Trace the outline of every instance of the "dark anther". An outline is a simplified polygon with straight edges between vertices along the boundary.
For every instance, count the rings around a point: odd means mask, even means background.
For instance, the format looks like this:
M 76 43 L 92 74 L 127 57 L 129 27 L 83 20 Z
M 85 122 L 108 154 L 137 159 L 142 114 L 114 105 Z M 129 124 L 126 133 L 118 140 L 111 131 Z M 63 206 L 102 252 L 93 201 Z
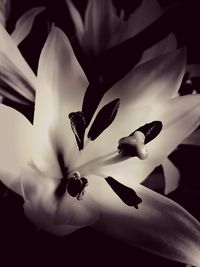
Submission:
M 114 120 L 117 114 L 118 109 L 120 104 L 120 100 L 121 99 L 117 98 L 106 105 L 99 111 L 89 131 L 88 136 L 89 139 L 94 140 L 108 127 L 110 126 L 110 125 Z
M 71 123 L 71 127 L 76 139 L 79 150 L 83 149 L 84 145 L 85 126 L 85 121 L 83 113 L 79 111 L 80 112 L 74 112 L 70 113 L 68 117 L 69 117 Z
M 148 123 L 142 126 L 132 133 L 130 136 L 134 136 L 132 135 L 137 131 L 138 131 L 142 132 L 145 136 L 144 144 L 146 144 L 153 140 L 156 136 L 157 137 L 160 132 L 161 132 L 162 128 L 162 122 L 160 121 L 154 121 L 150 123 Z
M 136 193 L 133 189 L 126 186 L 118 182 L 118 181 L 111 177 L 109 177 L 105 178 L 106 181 L 112 189 L 118 196 L 126 205 L 136 207 L 134 208 L 138 209 L 138 205 L 142 202 L 142 199 L 139 197 L 138 197 Z
M 67 186 L 67 190 L 69 194 L 73 197 L 78 197 L 84 190 L 88 183 L 87 179 L 83 177 L 79 178 L 75 177 L 71 177 L 68 182 Z
M 73 177 L 71 178 L 70 178 L 67 186 L 67 190 L 69 194 L 73 197 L 76 197 L 78 193 L 79 194 L 81 191 L 82 187 L 82 183 L 80 179 L 77 179 Z

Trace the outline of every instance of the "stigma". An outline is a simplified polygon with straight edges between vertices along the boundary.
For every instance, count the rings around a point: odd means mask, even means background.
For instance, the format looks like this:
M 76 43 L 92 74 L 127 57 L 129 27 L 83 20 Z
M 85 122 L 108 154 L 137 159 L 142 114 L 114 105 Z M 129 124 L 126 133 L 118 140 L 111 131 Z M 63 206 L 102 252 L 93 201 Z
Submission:
M 120 139 L 119 141 L 118 150 L 122 155 L 123 156 L 129 156 L 133 157 L 136 156 L 140 158 L 141 160 L 145 160 L 148 156 L 148 152 L 144 142 L 145 140 L 145 135 L 140 131 L 135 131 L 132 136 L 125 137 Z
M 118 151 L 122 156 L 123 157 L 135 157 L 135 156 L 142 160 L 145 160 L 148 156 L 148 152 L 146 147 L 146 143 L 147 144 L 157 137 L 160 133 L 162 129 L 162 122 L 160 121 L 154 121 L 150 123 L 148 123 L 140 127 L 128 136 L 120 139 L 118 145 Z

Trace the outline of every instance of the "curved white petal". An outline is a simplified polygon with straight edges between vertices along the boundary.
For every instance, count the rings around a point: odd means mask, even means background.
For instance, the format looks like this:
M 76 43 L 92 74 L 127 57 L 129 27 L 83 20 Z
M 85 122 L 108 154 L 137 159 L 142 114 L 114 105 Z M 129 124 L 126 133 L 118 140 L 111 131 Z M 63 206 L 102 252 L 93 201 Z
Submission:
M 169 53 L 173 51 L 177 48 L 177 43 L 176 38 L 174 34 L 170 34 L 164 39 L 154 45 L 148 49 L 144 51 L 144 52 L 141 59 L 140 60 L 137 64 L 137 66 L 138 66 L 152 59 L 165 54 Z
M 105 95 L 102 101 L 102 105 L 118 97 L 120 98 L 120 106 L 131 106 L 138 107 L 155 103 L 158 101 L 162 101 L 175 96 L 179 88 L 184 74 L 185 68 L 185 59 L 186 61 L 185 49 L 180 49 L 156 58 L 137 67 L 132 69 L 128 74 L 111 88 Z
M 58 185 L 60 181 L 53 177 L 48 177 L 33 165 L 29 164 L 21 175 L 22 185 L 25 201 L 24 209 L 25 207 L 25 212 L 29 219 L 34 223 L 40 228 L 47 231 L 51 231 L 60 235 L 65 235 L 81 227 L 94 223 L 97 219 L 99 215 L 95 200 L 93 200 L 89 194 L 84 195 L 82 200 L 78 200 L 74 197 L 70 196 L 67 190 L 66 190 L 65 194 L 61 197 L 56 196 L 55 192 Z M 90 191 L 94 186 L 94 182 L 91 186 Z
M 99 205 L 101 212 L 100 219 L 94 225 L 95 228 L 118 239 L 156 254 L 167 258 L 173 260 L 192 264 L 196 266 L 200 266 L 200 224 L 187 212 L 179 205 L 163 196 L 152 191 L 140 185 L 133 187 L 137 194 L 144 201 L 139 206 L 138 210 L 132 207 L 126 206 L 114 192 L 109 187 L 104 180 L 96 180 L 96 190 L 93 192 Z
M 197 128 L 200 122 L 200 97 L 197 95 L 189 95 L 191 96 L 178 97 L 156 105 L 138 109 L 130 109 L 128 108 L 119 110 L 118 114 L 114 122 L 94 141 L 89 143 L 86 147 L 83 152 L 84 157 L 81 160 L 81 162 L 87 162 L 96 158 L 102 157 L 101 161 L 96 164 L 95 168 L 98 169 L 98 165 L 101 170 L 99 170 L 107 175 L 113 176 L 113 172 L 117 175 L 116 179 L 128 185 L 132 185 L 132 183 L 136 182 L 140 183 L 152 172 L 155 167 L 161 164 L 164 159 L 175 149 L 177 145 L 181 143 L 187 136 Z M 131 158 L 126 161 L 112 165 L 112 160 L 115 155 L 109 155 L 106 159 L 104 155 L 108 154 L 113 151 L 117 151 L 118 141 L 123 137 L 127 136 L 141 126 L 154 120 L 162 121 L 163 125 L 163 129 L 159 135 L 154 140 L 147 144 L 148 156 L 147 160 L 141 160 L 137 158 Z M 109 166 L 101 167 L 102 162 L 108 164 Z M 90 168 L 95 169 L 93 168 L 94 162 Z M 110 160 L 106 162 L 104 162 L 105 160 Z
M 164 173 L 165 181 L 165 189 L 164 191 L 165 195 L 170 194 L 168 193 L 172 192 L 178 188 L 180 180 L 180 173 L 179 171 L 173 163 L 167 158 L 163 161 L 162 165 Z
M 87 80 L 75 56 L 68 40 L 64 33 L 60 29 L 53 27 L 45 44 L 40 57 L 38 72 L 38 89 L 36 96 L 34 124 L 36 131 L 36 142 L 40 142 L 40 151 L 36 151 L 35 161 L 40 165 L 44 162 L 44 166 L 49 172 L 58 173 L 58 169 L 55 151 L 61 149 L 66 162 L 70 162 L 78 149 L 75 141 L 75 137 L 71 129 L 70 122 L 68 117 L 69 113 L 80 111 L 82 104 L 84 94 L 88 84 Z M 38 153 L 42 158 L 38 159 Z
M 31 30 L 34 22 L 35 17 L 40 13 L 46 9 L 43 7 L 36 7 L 29 10 L 20 17 L 17 22 L 14 30 L 11 35 L 17 46 L 27 37 Z
M 6 31 L 2 25 L 0 23 L 0 41 L 1 39 L 0 46 L 0 52 L 6 56 L 16 67 L 18 70 L 19 68 L 19 73 L 23 73 L 24 76 L 33 89 L 35 88 L 36 78 L 33 72 L 25 60 L 22 56 L 16 45 L 14 41 L 11 37 Z
M 20 179 L 21 168 L 25 165 L 30 158 L 31 154 L 32 126 L 28 120 L 21 114 L 15 110 L 4 105 L 0 103 L 0 122 L 1 126 L 0 137 L 0 151 L 1 149 L 0 157 L 0 178 L 3 183 L 11 189 L 17 193 L 21 194 L 21 190 Z
M 30 105 L 31 102 L 34 102 L 35 94 L 35 88 L 31 87 L 33 86 L 29 81 L 26 76 L 10 59 L 10 58 L 0 51 L 0 91 L 1 95 L 16 102 L 23 104 Z

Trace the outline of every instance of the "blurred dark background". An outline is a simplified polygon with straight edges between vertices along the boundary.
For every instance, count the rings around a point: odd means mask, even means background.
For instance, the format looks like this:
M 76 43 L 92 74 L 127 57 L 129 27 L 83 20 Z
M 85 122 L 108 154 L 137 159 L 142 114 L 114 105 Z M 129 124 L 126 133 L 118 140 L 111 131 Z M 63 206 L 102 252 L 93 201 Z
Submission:
M 75 266 L 92 266 L 101 265 L 106 266 L 110 265 L 124 266 L 128 265 L 140 267 L 147 266 L 185 266 L 182 264 L 176 263 L 153 255 L 136 248 L 124 244 L 87 227 L 76 232 L 67 237 L 58 238 L 38 230 L 24 217 L 22 203 L 22 199 L 1 184 L 0 189 L 0 238 L 1 250 L 0 257 L 5 260 L 6 264 L 1 266 L 22 265 L 48 266 L 50 263 L 54 266 L 72 265 Z M 178 5 L 162 19 L 140 35 L 126 44 L 126 50 L 123 46 L 117 50 L 119 64 L 122 57 L 126 59 L 120 67 L 126 71 L 127 64 L 133 64 L 128 61 L 129 53 L 134 45 L 136 51 L 147 48 L 158 41 L 171 32 L 175 32 L 178 42 L 178 47 L 187 46 L 188 52 L 188 63 L 200 63 L 200 42 L 199 33 L 200 19 L 198 1 L 181 0 L 177 1 L 169 0 L 159 0 L 160 3 L 164 8 L 176 2 Z M 27 62 L 31 65 L 32 69 L 36 72 L 40 52 L 47 35 L 50 23 L 54 22 L 65 31 L 68 36 L 72 37 L 74 33 L 74 28 L 67 7 L 62 0 L 57 1 L 39 0 L 22 0 L 14 1 L 11 1 L 11 11 L 7 26 L 7 30 L 11 33 L 18 18 L 31 7 L 40 6 L 46 6 L 47 10 L 39 15 L 35 21 L 31 34 L 27 37 L 19 47 Z M 196 146 L 181 145 L 170 157 L 181 172 L 181 183 L 178 189 L 168 196 L 182 205 L 200 221 L 200 215 L 199 206 L 200 200 L 199 161 L 200 149 Z M 109 53 L 93 60 L 92 64 L 100 69 L 108 63 L 113 73 L 113 80 L 121 75 L 119 71 L 115 69 L 116 63 L 112 61 L 114 51 L 109 51 Z M 131 13 L 141 1 L 120 1 L 114 0 L 114 4 L 119 8 L 124 8 L 127 14 Z M 83 14 L 87 1 L 84 0 L 80 1 L 76 0 L 75 3 Z M 25 109 L 22 107 L 17 107 L 27 114 L 31 121 L 32 114 L 32 109 Z M 81 58 L 81 51 L 76 47 L 74 47 L 76 55 Z M 83 61 L 82 63 L 83 68 L 87 68 Z M 8 104 L 15 105 L 8 101 Z

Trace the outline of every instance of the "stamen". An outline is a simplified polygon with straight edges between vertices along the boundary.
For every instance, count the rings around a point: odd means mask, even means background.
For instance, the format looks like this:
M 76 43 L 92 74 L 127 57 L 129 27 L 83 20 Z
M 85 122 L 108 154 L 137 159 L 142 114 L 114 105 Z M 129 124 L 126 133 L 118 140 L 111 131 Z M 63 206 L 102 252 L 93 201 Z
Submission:
M 88 180 L 84 177 L 80 177 L 78 173 L 79 172 L 75 172 L 73 177 L 70 178 L 67 185 L 67 190 L 70 195 L 77 198 L 77 200 L 81 200 L 85 192 L 85 188 L 88 184 Z
M 103 107 L 98 113 L 90 129 L 88 134 L 88 138 L 93 141 L 94 140 L 108 127 L 109 127 L 114 120 L 117 114 L 118 109 L 120 104 L 120 100 L 121 99 L 117 98 Z
M 131 134 L 129 136 L 121 138 L 119 141 L 118 149 L 120 154 L 124 157 L 124 156 L 128 156 L 132 157 L 136 156 L 143 160 L 147 158 L 148 154 L 145 144 L 149 143 L 151 141 L 161 132 L 162 126 L 162 122 L 160 121 L 153 121 L 153 122 L 145 124 L 139 128 Z
M 85 121 L 84 116 L 82 112 L 78 111 L 79 112 L 74 112 L 70 113 L 68 117 L 69 117 L 71 123 L 71 127 L 76 139 L 79 150 L 83 149 L 84 145 L 84 141 L 85 129 Z
M 141 132 L 139 131 L 135 131 L 132 136 L 125 137 L 120 139 L 119 141 L 119 145 L 118 147 L 119 153 L 121 153 L 123 157 L 129 156 L 133 157 L 136 156 L 143 160 L 147 158 L 148 154 L 147 150 L 144 143 L 145 139 L 145 135 Z
M 162 130 L 162 126 L 163 126 L 161 121 L 154 121 L 150 123 L 148 123 L 142 126 L 135 131 L 129 136 L 131 136 L 137 131 L 138 131 L 142 132 L 145 136 L 145 138 L 144 143 L 146 144 L 150 142 L 151 141 L 156 138 L 161 131 Z
M 139 197 L 138 197 L 136 193 L 133 189 L 126 186 L 122 184 L 113 178 L 112 177 L 108 177 L 104 179 L 106 180 L 106 181 L 110 186 L 113 190 L 118 196 L 126 205 L 136 207 L 134 208 L 138 209 L 138 205 L 142 202 L 142 199 Z

